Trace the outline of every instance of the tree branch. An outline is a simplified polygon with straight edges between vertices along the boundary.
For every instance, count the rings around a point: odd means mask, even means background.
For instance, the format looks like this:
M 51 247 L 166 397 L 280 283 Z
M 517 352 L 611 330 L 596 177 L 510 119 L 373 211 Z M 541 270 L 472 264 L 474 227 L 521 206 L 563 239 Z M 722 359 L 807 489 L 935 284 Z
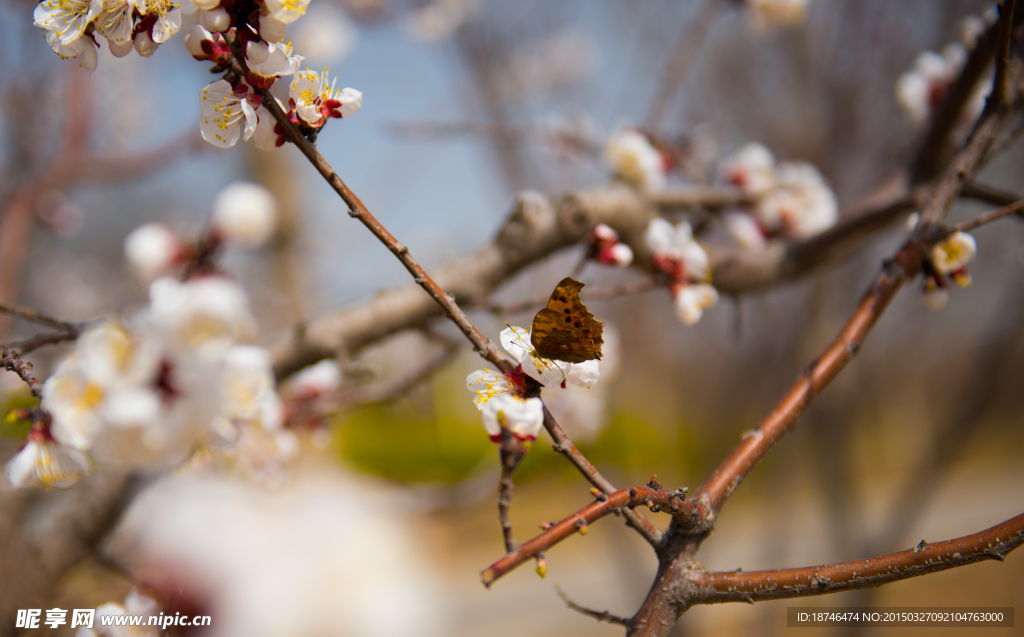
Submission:
M 698 573 L 691 580 L 692 588 L 687 597 L 688 604 L 706 604 L 743 601 L 751 603 L 764 600 L 813 596 L 876 586 L 990 559 L 1002 561 L 1012 551 L 1024 543 L 1024 513 L 987 530 L 961 538 L 930 544 L 923 541 L 916 548 L 872 558 L 829 565 L 765 571 Z
M 586 479 L 604 494 L 610 494 L 616 492 L 615 488 L 583 455 L 574 445 L 545 406 L 544 411 L 544 427 L 555 442 L 553 449 L 567 458 L 579 471 Z M 624 512 L 627 525 L 633 528 L 645 538 L 651 545 L 656 547 L 660 544 L 662 536 L 661 531 L 641 514 L 630 509 Z
M 611 493 L 562 520 L 548 527 L 544 532 L 522 544 L 515 553 L 504 556 L 481 573 L 482 583 L 487 587 L 507 573 L 575 533 L 585 534 L 589 524 L 618 511 L 626 514 L 633 507 L 645 505 L 669 512 L 678 517 L 703 518 L 708 511 L 701 504 L 688 500 L 683 500 L 681 491 L 671 491 L 646 487 L 633 487 Z
M 631 619 L 613 614 L 608 611 L 597 611 L 580 605 L 574 602 L 562 591 L 560 587 L 555 586 L 555 591 L 562 600 L 571 609 L 595 619 L 599 622 L 603 621 L 628 627 Z

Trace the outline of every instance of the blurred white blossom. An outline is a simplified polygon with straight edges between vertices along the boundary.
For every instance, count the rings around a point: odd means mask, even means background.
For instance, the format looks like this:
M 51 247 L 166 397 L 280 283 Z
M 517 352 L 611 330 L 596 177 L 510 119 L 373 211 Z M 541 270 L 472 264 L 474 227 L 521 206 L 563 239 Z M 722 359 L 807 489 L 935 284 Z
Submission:
M 149 282 L 163 275 L 169 274 L 182 257 L 185 245 L 181 238 L 172 230 L 164 224 L 152 222 L 138 227 L 126 236 L 124 243 L 124 251 L 129 264 L 137 275 L 145 282 Z
M 31 430 L 27 442 L 7 464 L 5 472 L 10 484 L 15 487 L 25 487 L 64 488 L 70 486 L 89 469 L 88 461 L 80 451 L 62 445 L 52 438 L 49 432 L 41 430 Z
M 919 126 L 932 117 L 957 79 L 967 59 L 967 48 L 959 42 L 946 44 L 941 54 L 926 50 L 916 57 L 910 69 L 900 76 L 895 87 L 896 98 L 914 126 Z M 990 82 L 983 80 L 973 89 L 964 106 L 957 127 L 959 136 L 964 136 L 983 108 Z
M 52 415 L 52 436 L 59 442 L 109 462 L 155 470 L 179 463 L 202 445 L 223 445 L 237 439 L 236 425 L 243 423 L 273 431 L 281 426 L 282 408 L 275 391 L 268 353 L 259 348 L 235 343 L 253 333 L 253 323 L 245 293 L 237 284 L 221 276 L 203 276 L 182 283 L 171 278 L 158 279 L 150 286 L 151 306 L 122 322 L 105 322 L 88 329 L 78 340 L 72 353 L 62 361 L 43 387 L 42 408 Z
M 604 149 L 604 156 L 612 167 L 617 177 L 643 190 L 653 191 L 662 189 L 666 183 L 666 163 L 662 153 L 651 144 L 643 133 L 629 128 L 622 128 L 607 140 Z
M 673 227 L 669 222 L 661 218 L 655 218 L 649 222 L 644 234 L 645 243 L 652 254 L 652 264 L 656 269 L 669 277 L 669 285 L 677 315 L 684 324 L 693 325 L 702 317 L 703 311 L 713 306 L 718 300 L 718 292 L 710 283 L 711 272 L 707 253 L 693 237 L 692 230 L 688 223 L 682 222 Z
M 116 602 L 109 602 L 97 607 L 92 628 L 79 628 L 74 637 L 159 637 L 164 634 L 161 626 L 147 626 L 149 616 L 161 615 L 160 608 L 156 601 L 140 593 L 134 587 L 125 598 L 123 604 Z M 101 617 L 120 617 L 126 615 L 133 615 L 144 616 L 141 626 L 104 626 Z
M 264 186 L 247 182 L 235 182 L 224 188 L 215 198 L 212 206 L 211 221 L 212 228 L 226 241 L 248 248 L 259 247 L 272 237 L 278 222 L 277 203 L 272 193 Z

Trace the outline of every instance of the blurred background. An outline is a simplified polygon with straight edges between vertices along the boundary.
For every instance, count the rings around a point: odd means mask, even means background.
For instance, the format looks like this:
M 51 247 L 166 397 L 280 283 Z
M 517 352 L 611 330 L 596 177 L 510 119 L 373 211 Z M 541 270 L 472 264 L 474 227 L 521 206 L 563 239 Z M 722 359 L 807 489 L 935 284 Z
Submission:
M 646 543 L 612 517 L 549 551 L 545 581 L 528 564 L 484 591 L 478 573 L 504 553 L 496 512 L 498 459 L 464 387 L 465 375 L 483 365 L 467 345 L 451 363 L 398 399 L 351 410 L 333 419 L 329 434 L 305 439 L 301 459 L 272 481 L 224 472 L 176 472 L 141 493 L 99 558 L 88 558 L 60 579 L 45 607 L 84 608 L 125 597 L 136 576 L 173 572 L 177 583 L 207 604 L 217 635 L 615 635 L 623 631 L 567 610 L 552 585 L 584 605 L 629 616 L 646 596 L 657 562 Z M 364 107 L 355 117 L 326 126 L 317 147 L 364 202 L 429 270 L 472 252 L 493 238 L 523 188 L 558 195 L 609 183 L 609 169 L 589 145 L 560 143 L 568 134 L 598 144 L 621 123 L 642 123 L 679 34 L 708 12 L 705 2 L 618 0 L 549 2 L 317 0 L 288 34 L 312 68 L 330 67 L 340 84 L 364 91 Z M 267 155 L 246 144 L 221 152 L 198 138 L 198 93 L 212 78 L 180 43 L 186 27 L 151 58 L 114 58 L 104 49 L 91 76 L 60 62 L 32 24 L 33 3 L 7 0 L 0 10 L 4 205 L 0 210 L 0 296 L 73 321 L 115 314 L 145 304 L 146 291 L 126 267 L 121 248 L 125 235 L 143 222 L 161 220 L 187 236 L 201 232 L 214 195 L 233 179 L 261 182 L 277 194 L 285 220 L 273 245 L 259 252 L 229 253 L 223 265 L 249 289 L 265 340 L 301 320 L 372 298 L 377 291 L 408 284 L 408 273 L 358 224 L 292 146 Z M 923 308 L 917 282 L 900 293 L 854 361 L 738 490 L 697 559 L 710 570 L 753 570 L 845 561 L 977 532 L 1021 513 L 1024 441 L 1021 420 L 1024 349 L 1024 227 L 1008 221 L 979 229 L 973 283 L 936 314 Z M 665 290 L 589 305 L 618 335 L 612 363 L 588 404 L 567 408 L 566 427 L 588 457 L 617 487 L 645 483 L 654 473 L 666 487 L 697 486 L 835 334 L 880 265 L 906 235 L 899 222 L 847 259 L 756 293 L 723 299 L 693 328 L 678 323 Z M 763 142 L 779 159 L 802 159 L 818 165 L 844 207 L 865 195 L 914 151 L 915 131 L 897 104 L 892 87 L 918 54 L 960 38 L 960 20 L 986 6 L 972 1 L 811 0 L 802 26 L 770 31 L 754 29 L 740 4 L 719 2 L 684 82 L 660 127 L 667 135 L 686 136 L 712 165 L 749 141 Z M 785 633 L 786 606 L 1024 606 L 1024 561 L 1014 552 L 1005 563 L 988 562 L 875 589 L 803 600 L 693 607 L 675 629 L 679 635 Z M 589 486 L 541 437 L 517 473 L 512 519 L 520 541 L 591 501 Z M 507 303 L 544 295 L 575 266 L 583 250 L 573 247 L 515 276 L 494 298 Z M 347 383 L 386 378 L 409 365 L 416 337 L 404 335 L 370 349 L 342 366 Z M 1021 191 L 1022 150 L 1015 146 L 986 168 L 982 182 Z M 513 316 L 471 315 L 492 339 L 506 322 L 527 326 L 536 308 Z M 109 161 L 92 171 L 61 168 L 73 144 Z M 596 287 L 637 278 L 636 273 L 589 266 L 581 278 Z M 0 372 L 3 411 L 28 399 L 17 377 Z M 56 345 L 30 356 L 43 379 L 67 349 Z M 32 336 L 34 326 L 3 318 L 0 341 Z M 0 460 L 15 453 L 25 434 L 5 425 Z M 986 208 L 963 202 L 950 218 L 959 222 Z M 6 516 L 30 531 L 36 523 L 9 510 Z

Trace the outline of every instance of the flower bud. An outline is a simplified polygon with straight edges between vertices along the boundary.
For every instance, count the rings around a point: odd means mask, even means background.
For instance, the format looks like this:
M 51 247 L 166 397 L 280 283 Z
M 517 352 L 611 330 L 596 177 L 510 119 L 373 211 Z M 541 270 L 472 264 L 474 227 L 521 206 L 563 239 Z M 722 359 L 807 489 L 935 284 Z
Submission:
M 213 37 L 211 33 L 202 26 L 197 24 L 192 27 L 185 36 L 185 46 L 189 53 L 194 57 L 200 59 L 206 59 L 207 55 L 202 46 L 202 42 L 208 40 L 213 42 Z
M 125 238 L 124 245 L 125 256 L 133 269 L 140 278 L 148 282 L 170 272 L 181 257 L 183 250 L 183 242 L 173 230 L 160 223 L 147 223 L 135 229 Z
M 153 40 L 147 32 L 141 32 L 136 34 L 134 40 L 134 47 L 140 56 L 144 57 L 148 57 L 152 55 L 156 52 L 158 46 Z
M 134 44 L 131 39 L 127 39 L 124 41 L 119 43 L 109 39 L 107 41 L 109 50 L 114 56 L 119 58 L 125 56 L 133 50 Z
M 231 25 L 231 18 L 227 11 L 223 8 L 219 7 L 209 10 L 204 10 L 200 12 L 200 24 L 210 32 L 223 32 L 228 30 Z
M 219 193 L 213 203 L 211 222 L 213 229 L 225 239 L 245 247 L 254 248 L 263 244 L 272 236 L 277 224 L 277 204 L 269 190 L 260 185 L 244 182 L 237 182 L 227 187 Z

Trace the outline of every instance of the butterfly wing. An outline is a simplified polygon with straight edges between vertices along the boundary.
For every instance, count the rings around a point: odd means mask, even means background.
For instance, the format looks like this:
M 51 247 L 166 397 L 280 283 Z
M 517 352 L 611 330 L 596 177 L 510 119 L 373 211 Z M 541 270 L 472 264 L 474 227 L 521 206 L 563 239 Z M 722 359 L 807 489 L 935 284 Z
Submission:
M 536 315 L 532 326 L 531 343 L 539 355 L 545 358 L 573 363 L 602 358 L 601 347 L 603 343 L 603 323 L 596 320 L 580 299 L 580 292 L 585 284 L 568 277 L 561 281 L 552 294 L 547 306 Z

